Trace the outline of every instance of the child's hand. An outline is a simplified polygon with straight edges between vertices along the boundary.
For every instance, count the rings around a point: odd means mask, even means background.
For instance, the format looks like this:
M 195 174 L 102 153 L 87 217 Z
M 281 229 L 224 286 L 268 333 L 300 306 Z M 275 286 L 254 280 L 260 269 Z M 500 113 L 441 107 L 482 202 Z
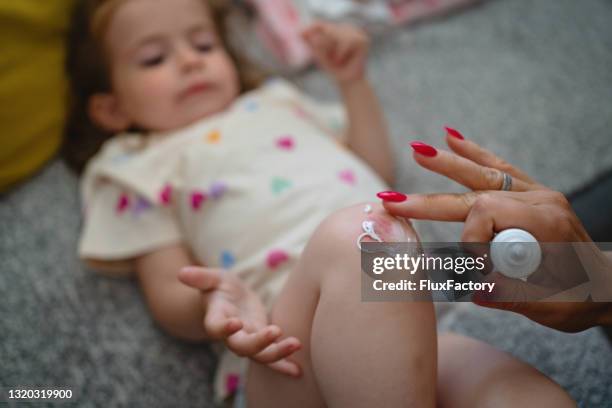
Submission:
M 187 267 L 180 271 L 178 277 L 181 282 L 191 287 L 201 290 L 206 311 L 204 322 L 205 331 L 212 339 L 224 341 L 227 347 L 239 356 L 247 357 L 259 363 L 266 364 L 271 368 L 284 374 L 297 377 L 301 374 L 301 369 L 296 363 L 285 359 L 301 348 L 301 343 L 296 337 L 290 337 L 276 342 L 282 335 L 281 329 L 274 325 L 269 325 L 265 309 L 258 296 L 252 291 L 238 278 L 229 272 L 218 269 L 199 267 Z
M 341 84 L 347 84 L 364 78 L 365 74 L 367 55 L 369 47 L 369 39 L 364 31 L 354 26 L 346 24 L 336 24 L 321 22 L 315 22 L 302 32 L 302 36 L 309 46 L 314 57 L 320 67 L 329 73 Z

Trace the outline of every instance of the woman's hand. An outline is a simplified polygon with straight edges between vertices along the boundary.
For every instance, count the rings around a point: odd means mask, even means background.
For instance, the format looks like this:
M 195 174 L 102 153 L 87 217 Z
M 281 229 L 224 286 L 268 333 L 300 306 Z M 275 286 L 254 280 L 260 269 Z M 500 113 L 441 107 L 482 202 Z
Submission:
M 420 142 L 413 142 L 414 158 L 421 166 L 450 178 L 473 190 L 463 194 L 416 194 L 401 203 L 395 203 L 384 200 L 383 204 L 388 211 L 395 215 L 412 218 L 445 221 L 465 221 L 465 226 L 461 240 L 465 242 L 490 242 L 496 233 L 509 228 L 521 228 L 531 232 L 540 242 L 590 242 L 591 240 L 563 194 L 549 189 L 533 180 L 523 171 L 509 164 L 473 142 L 460 138 L 456 131 L 448 128 L 447 143 L 455 154 L 426 145 Z M 503 172 L 512 175 L 511 191 L 500 191 L 504 179 Z
M 396 216 L 442 221 L 465 221 L 461 241 L 466 242 L 490 242 L 496 233 L 509 228 L 520 228 L 530 232 L 541 242 L 592 242 L 584 228 L 564 196 L 534 181 L 526 173 L 504 161 L 475 143 L 464 139 L 457 131 L 447 128 L 447 144 L 454 153 L 437 149 L 420 142 L 413 142 L 414 158 L 421 166 L 450 178 L 473 190 L 464 194 L 416 194 L 408 197 L 400 193 L 388 192 L 379 194 L 387 211 Z M 547 326 L 567 331 L 583 330 L 594 325 L 607 323 L 612 320 L 610 303 L 499 302 L 479 298 L 477 303 L 483 306 L 515 311 Z M 591 281 L 601 283 L 607 288 L 604 292 L 609 296 L 612 283 L 612 267 L 609 260 L 593 245 L 589 255 L 606 268 L 594 268 L 599 276 L 589 276 Z M 512 176 L 511 191 L 499 191 L 504 182 L 504 172 Z M 520 281 L 513 281 L 514 285 L 529 285 Z
M 296 363 L 286 358 L 301 348 L 301 343 L 296 337 L 289 337 L 278 341 L 282 334 L 281 329 L 277 326 L 268 324 L 268 320 L 265 309 L 258 296 L 243 283 L 240 279 L 229 272 L 218 269 L 199 267 L 187 267 L 180 271 L 178 277 L 181 282 L 189 286 L 200 290 L 206 313 L 203 324 L 207 334 L 214 340 L 222 340 L 230 350 L 238 355 L 266 365 L 277 371 L 290 376 L 297 377 L 301 375 L 301 369 Z
M 335 78 L 338 83 L 343 84 L 358 81 L 364 78 L 369 42 L 369 38 L 363 30 L 348 24 L 338 24 L 323 22 L 315 22 L 305 29 L 302 34 L 305 41 L 309 46 L 314 57 L 319 66 Z

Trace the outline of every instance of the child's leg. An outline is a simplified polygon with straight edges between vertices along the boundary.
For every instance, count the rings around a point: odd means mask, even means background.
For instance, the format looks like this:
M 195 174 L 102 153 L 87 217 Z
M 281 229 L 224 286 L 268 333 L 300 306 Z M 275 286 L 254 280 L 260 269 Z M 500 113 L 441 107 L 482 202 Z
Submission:
M 291 275 L 272 312 L 271 321 L 283 328 L 285 335 L 297 336 L 305 347 L 293 356 L 303 366 L 304 376 L 300 379 L 293 379 L 276 373 L 262 365 L 252 364 L 247 381 L 247 398 L 249 407 L 371 407 L 375 406 L 404 407 L 433 407 L 435 403 L 436 357 L 436 338 L 433 305 L 426 302 L 361 302 L 360 253 L 356 246 L 356 239 L 362 231 L 361 224 L 366 218 L 375 220 L 378 234 L 386 241 L 403 241 L 407 236 L 414 238 L 414 232 L 410 226 L 391 217 L 378 205 L 372 205 L 374 211 L 369 215 L 364 213 L 364 204 L 337 212 L 322 223 L 308 244 L 298 265 Z
M 498 350 L 487 344 L 477 340 L 454 334 L 444 334 L 439 337 L 438 391 L 437 396 L 438 407 L 468 408 L 491 407 L 501 408 L 520 407 L 553 407 L 558 408 L 575 407 L 576 405 L 565 391 L 558 385 L 534 368 L 503 352 Z

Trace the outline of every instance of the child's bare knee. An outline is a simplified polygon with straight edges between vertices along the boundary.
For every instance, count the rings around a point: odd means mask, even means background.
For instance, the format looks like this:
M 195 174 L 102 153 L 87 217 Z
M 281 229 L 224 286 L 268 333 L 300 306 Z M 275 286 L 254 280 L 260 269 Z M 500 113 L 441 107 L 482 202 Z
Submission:
M 404 219 L 395 217 L 386 212 L 379 203 L 363 203 L 337 211 L 324 220 L 313 236 L 313 245 L 317 247 L 318 251 L 323 251 L 332 256 L 335 254 L 339 257 L 351 256 L 360 256 L 360 242 L 413 242 L 417 240 L 416 234 L 410 223 Z

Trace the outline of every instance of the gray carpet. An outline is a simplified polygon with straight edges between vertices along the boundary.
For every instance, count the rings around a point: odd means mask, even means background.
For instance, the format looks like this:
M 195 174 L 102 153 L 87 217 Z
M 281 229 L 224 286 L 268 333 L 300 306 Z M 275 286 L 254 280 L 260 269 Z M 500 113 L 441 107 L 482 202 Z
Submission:
M 392 129 L 399 167 L 398 189 L 409 192 L 462 190 L 450 182 L 416 167 L 412 160 L 407 142 L 416 138 L 440 146 L 443 141 L 442 125 L 449 124 L 528 171 L 540 181 L 565 192 L 577 188 L 601 170 L 612 166 L 612 29 L 612 0 L 491 0 L 478 7 L 456 15 L 385 35 L 375 42 L 370 68 Z M 75 255 L 80 220 L 76 181 L 61 163 L 53 162 L 29 182 L 0 199 L 0 386 L 22 385 L 71 388 L 76 406 L 212 406 L 210 380 L 214 359 L 207 347 L 180 343 L 155 329 L 134 283 L 98 277 L 81 267 Z M 512 314 L 484 310 L 471 305 L 442 308 L 440 327 L 480 337 L 536 366 L 564 386 L 583 407 L 612 407 L 612 349 L 597 328 L 574 336 L 551 331 Z M 301 73 L 295 80 L 318 97 L 335 98 L 327 80 L 318 72 Z M 459 225 L 419 224 L 425 240 L 458 239 Z

